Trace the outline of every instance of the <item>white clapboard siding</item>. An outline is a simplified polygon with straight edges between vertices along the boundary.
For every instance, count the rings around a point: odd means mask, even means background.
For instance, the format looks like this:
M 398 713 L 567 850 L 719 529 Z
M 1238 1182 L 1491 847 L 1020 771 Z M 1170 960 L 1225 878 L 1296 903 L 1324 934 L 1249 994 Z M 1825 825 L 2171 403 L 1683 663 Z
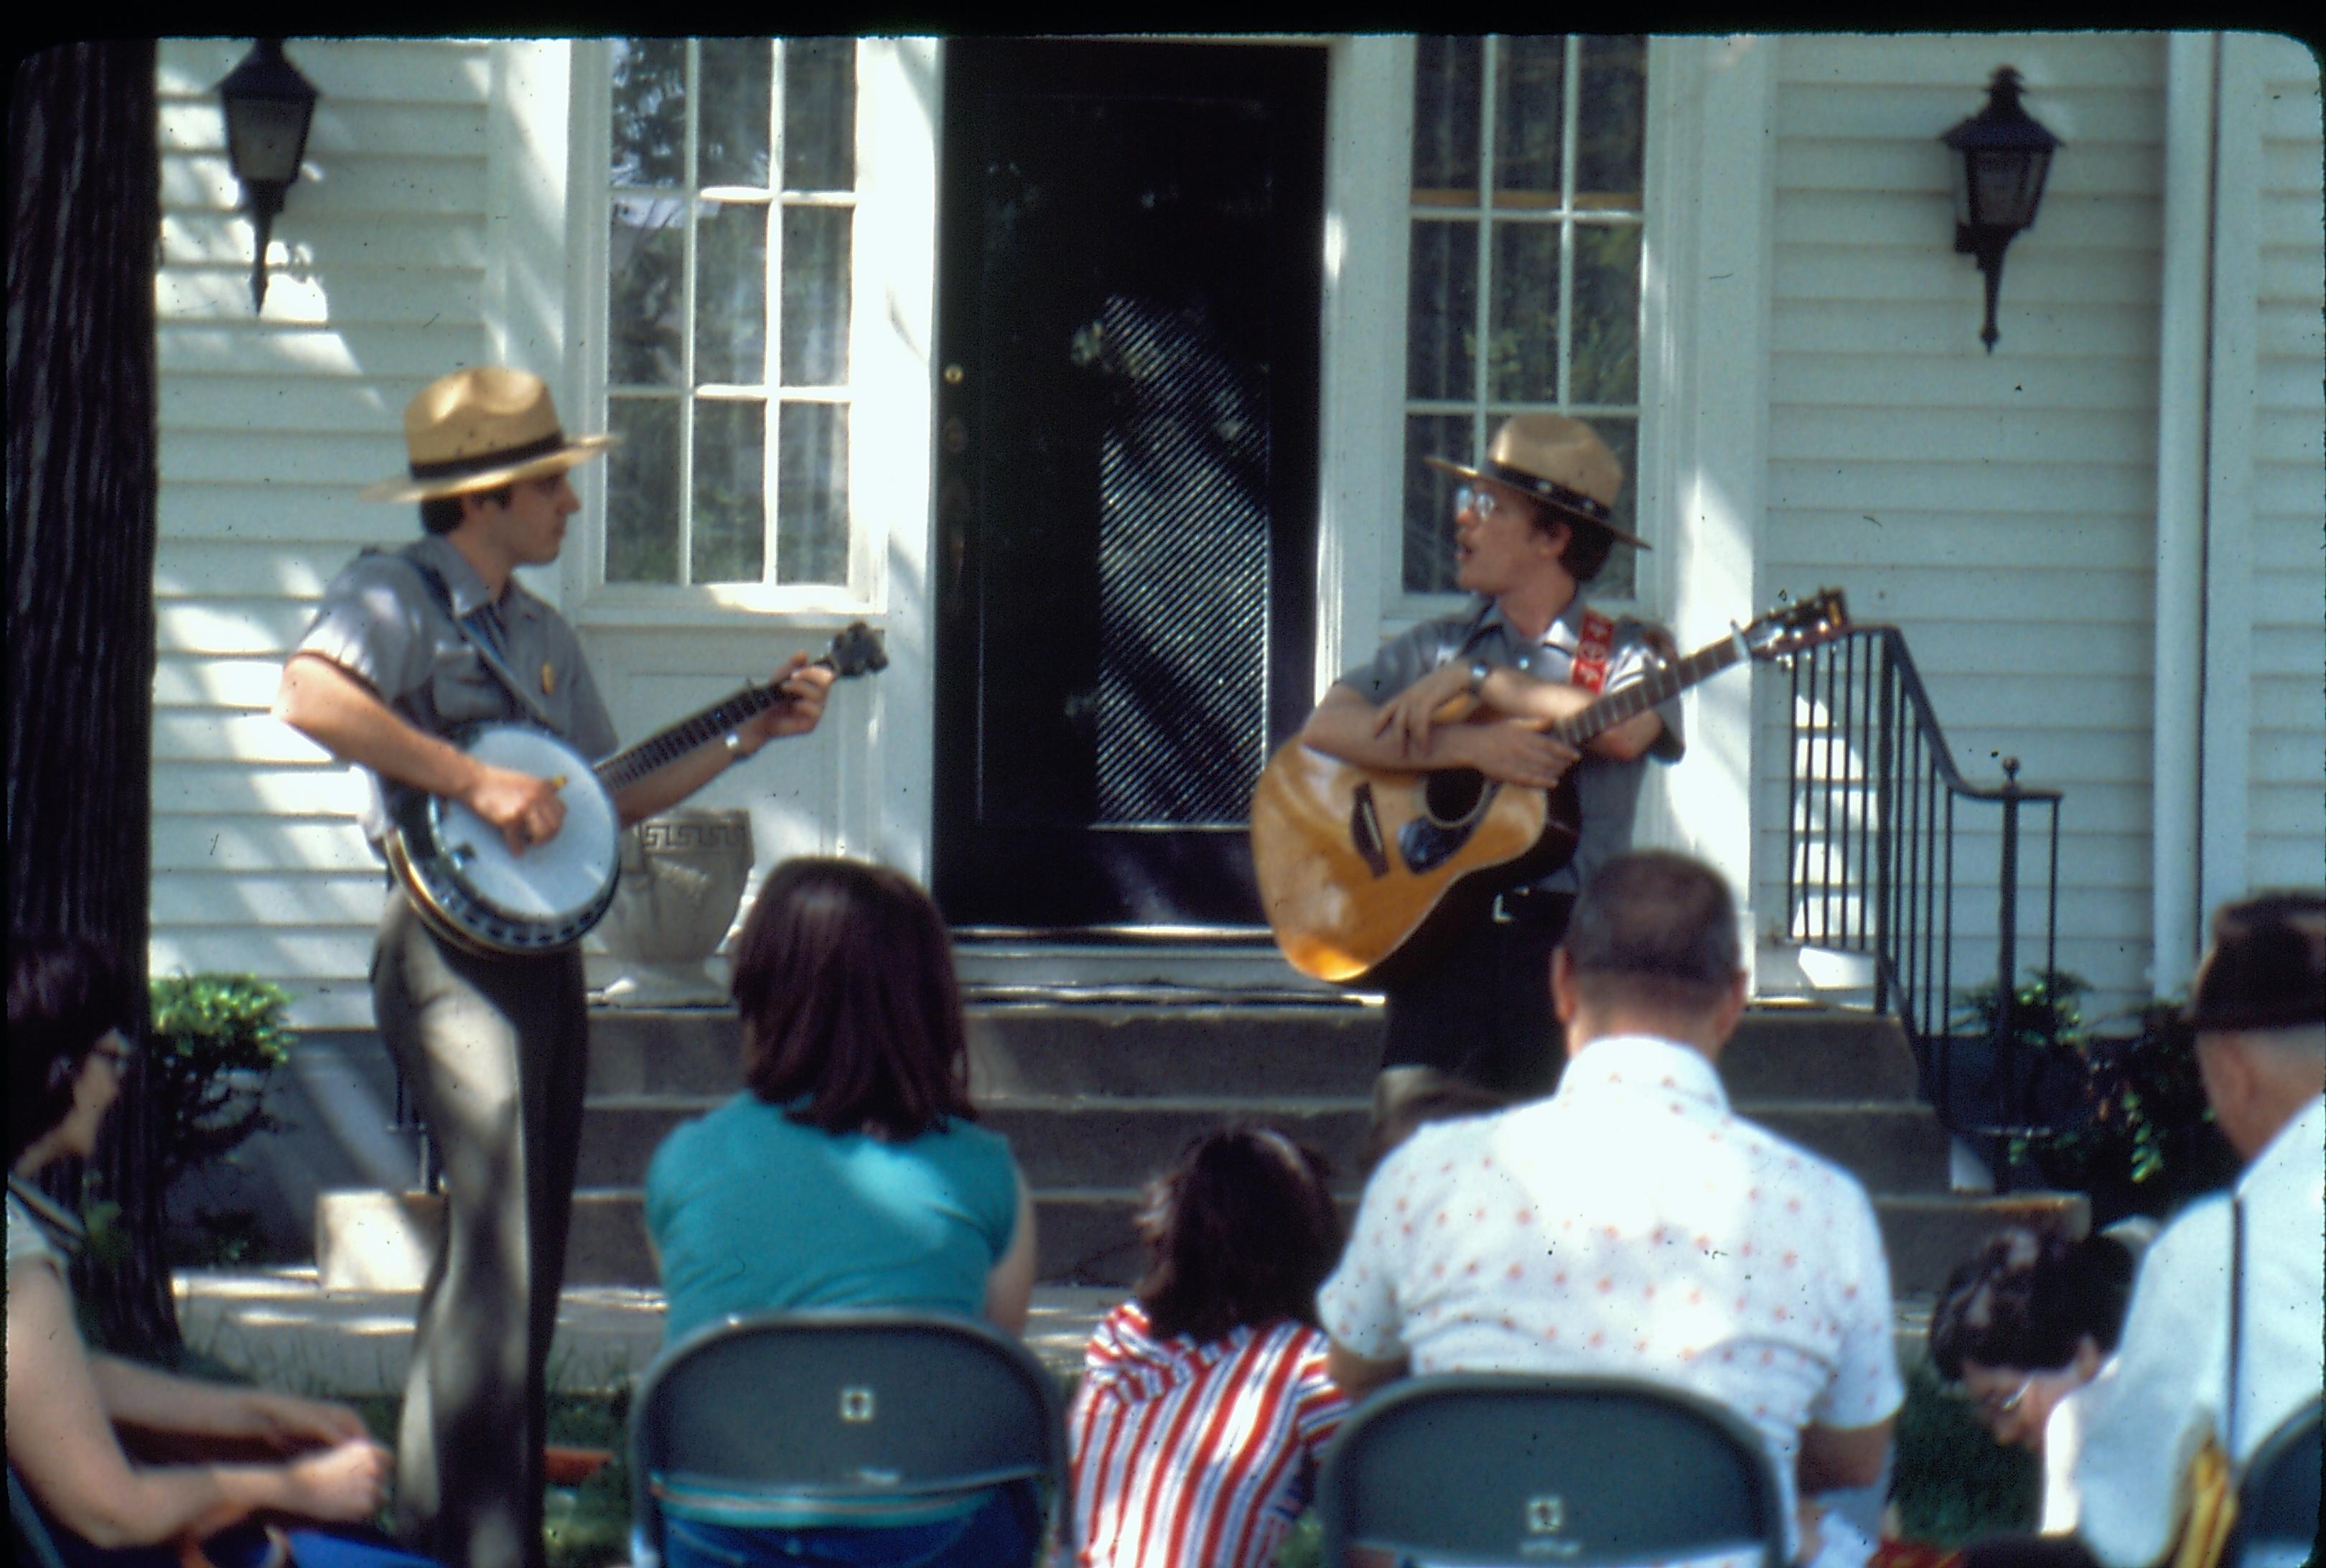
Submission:
M 157 62 L 163 202 L 162 260 L 156 285 L 161 454 L 154 723 L 153 963 L 155 970 L 220 968 L 250 971 L 288 985 L 302 1022 L 366 1022 L 365 972 L 383 879 L 352 821 L 362 794 L 354 778 L 268 713 L 283 658 L 311 617 L 320 588 L 360 545 L 410 537 L 411 510 L 359 502 L 361 486 L 401 467 L 401 406 L 420 386 L 454 365 L 484 358 L 491 45 L 470 41 L 294 40 L 287 52 L 321 93 L 301 179 L 274 226 L 265 315 L 254 314 L 249 292 L 252 233 L 226 157 L 215 86 L 249 47 L 241 40 L 163 40 Z
M 2326 884 L 2326 404 L 2321 379 L 2326 348 L 2320 311 L 2326 299 L 2326 266 L 2321 266 L 2321 84 L 2317 57 L 2291 38 L 2267 41 L 2262 66 L 2259 257 L 2256 270 L 2256 393 L 2251 533 L 2254 580 L 2247 847 L 2249 882 L 2313 888 Z
M 1768 501 L 1760 574 L 1767 591 L 1841 586 L 1856 618 L 1901 627 L 1964 776 L 1979 785 L 2000 784 L 2002 757 L 2020 758 L 2024 786 L 2062 788 L 2060 958 L 2118 1006 L 2145 993 L 2156 397 L 2164 47 L 2158 36 L 2035 35 L 2010 37 L 1790 35 L 1779 46 L 1770 303 Z M 2012 246 L 2004 277 L 1995 355 L 1979 343 L 1983 282 L 1969 258 L 1954 254 L 1951 155 L 1937 137 L 1983 106 L 1987 78 L 2004 62 L 2022 71 L 2029 110 L 2062 138 L 2036 226 Z M 1786 682 L 1773 674 L 1756 698 L 1754 901 L 1771 935 L 1786 935 Z M 1956 985 L 1993 975 L 1998 808 L 1967 803 L 1958 810 Z M 2042 839 L 2024 838 L 2022 933 L 2041 944 Z M 2041 962 L 2041 946 L 2022 945 L 2021 969 Z M 1856 839 L 1831 851 L 1855 859 Z

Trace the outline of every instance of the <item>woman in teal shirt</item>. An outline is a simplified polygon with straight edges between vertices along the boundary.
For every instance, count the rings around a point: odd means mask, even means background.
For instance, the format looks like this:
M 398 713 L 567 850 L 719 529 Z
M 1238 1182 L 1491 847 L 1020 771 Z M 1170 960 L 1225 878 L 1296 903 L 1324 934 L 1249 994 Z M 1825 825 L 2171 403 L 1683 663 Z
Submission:
M 730 1313 L 873 1306 L 956 1312 L 1022 1333 L 1036 1266 L 1031 1200 L 1003 1137 L 974 1125 L 967 1091 L 966 1035 L 946 927 L 931 901 L 908 877 L 844 858 L 788 860 L 768 875 L 736 947 L 732 990 L 743 1026 L 743 1091 L 700 1119 L 675 1129 L 653 1156 L 646 1184 L 646 1216 L 669 1308 L 665 1338 L 672 1344 Z M 971 1515 L 910 1525 L 735 1526 L 673 1517 L 667 1523 L 666 1563 L 992 1563 L 1010 1560 L 1009 1533 L 1039 1527 L 1024 1498 L 1007 1489 Z

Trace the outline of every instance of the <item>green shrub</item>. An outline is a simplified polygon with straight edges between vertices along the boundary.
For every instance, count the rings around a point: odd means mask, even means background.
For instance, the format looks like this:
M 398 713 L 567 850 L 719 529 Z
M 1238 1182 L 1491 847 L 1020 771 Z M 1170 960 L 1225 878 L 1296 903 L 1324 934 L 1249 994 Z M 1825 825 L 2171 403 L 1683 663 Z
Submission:
M 223 1157 L 253 1135 L 279 1126 L 264 1106 L 267 1081 L 296 1039 L 285 1020 L 289 999 L 278 986 L 246 975 L 208 974 L 158 975 L 151 981 L 152 1035 L 145 1065 L 145 1091 L 153 1104 L 163 1187 L 182 1174 Z
M 2236 1175 L 2237 1157 L 2214 1125 L 2196 1066 L 2193 1045 L 2178 1001 L 2154 1000 L 2117 1022 L 2130 1026 L 2127 1033 L 2097 1032 L 2087 1026 L 2079 1003 L 2089 985 L 2072 972 L 2039 972 L 2017 988 L 2014 997 L 2014 1038 L 2038 1062 L 2063 1063 L 2077 1087 L 2077 1109 L 2068 1125 L 2012 1140 L 2008 1153 L 2013 1164 L 2031 1165 L 2051 1186 L 2090 1194 L 2095 1225 L 2104 1225 L 2132 1212 L 2163 1217 L 2191 1197 L 2224 1186 Z M 1988 983 L 1966 994 L 1966 1011 L 1990 1033 L 1997 1013 L 1996 986 Z

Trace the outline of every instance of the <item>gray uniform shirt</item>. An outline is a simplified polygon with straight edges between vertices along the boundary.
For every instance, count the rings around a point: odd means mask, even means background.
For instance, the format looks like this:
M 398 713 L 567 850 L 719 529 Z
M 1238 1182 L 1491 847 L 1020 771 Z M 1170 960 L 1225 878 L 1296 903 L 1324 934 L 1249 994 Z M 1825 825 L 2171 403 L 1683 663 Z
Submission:
M 1568 683 L 1586 607 L 1579 593 L 1536 643 L 1524 639 L 1493 601 L 1481 599 L 1462 612 L 1418 624 L 1383 646 L 1372 660 L 1346 671 L 1338 680 L 1377 706 L 1440 665 L 1456 660 L 1512 667 L 1551 683 Z M 1643 757 L 1626 762 L 1586 752 L 1574 769 L 1581 827 L 1577 846 L 1568 863 L 1533 884 L 1546 891 L 1574 892 L 1597 865 L 1630 848 L 1639 792 L 1649 758 L 1674 761 L 1684 751 L 1677 698 L 1656 705 L 1664 730 Z M 1645 622 L 1627 620 L 1615 623 L 1602 693 L 1611 693 L 1645 677 L 1655 658 Z
M 368 683 L 389 707 L 423 732 L 445 738 L 479 721 L 532 721 L 448 615 L 413 564 L 415 559 L 433 568 L 447 586 L 454 612 L 467 618 L 488 603 L 486 583 L 442 536 L 427 536 L 401 552 L 365 551 L 334 577 L 295 651 L 321 656 Z M 497 608 L 503 660 L 540 705 L 554 732 L 594 762 L 618 749 L 616 733 L 572 630 L 558 612 L 512 578 Z M 414 789 L 360 768 L 369 789 L 361 827 L 376 847 Z

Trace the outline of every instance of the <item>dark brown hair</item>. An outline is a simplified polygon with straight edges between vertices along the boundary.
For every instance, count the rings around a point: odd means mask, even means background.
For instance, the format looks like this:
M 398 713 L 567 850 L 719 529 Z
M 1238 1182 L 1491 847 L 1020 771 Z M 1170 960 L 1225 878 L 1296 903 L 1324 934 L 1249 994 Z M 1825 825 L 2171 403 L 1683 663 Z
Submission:
M 1929 1342 L 1932 1363 L 1949 1383 L 1961 1380 L 1965 1362 L 2029 1371 L 2061 1369 L 2073 1361 L 2082 1338 L 2090 1336 L 2104 1354 L 2116 1347 L 2128 1302 L 2134 1271 L 2132 1256 L 2123 1245 L 2103 1235 L 2071 1242 L 2053 1233 L 2013 1226 L 1995 1234 L 1950 1274 L 1933 1314 Z
M 494 503 L 505 508 L 513 501 L 516 481 L 495 488 L 423 499 L 417 504 L 423 532 L 430 534 L 446 534 L 458 527 L 464 514 L 462 504 L 464 495 L 473 497 L 481 502 Z
M 1172 1169 L 1151 1184 L 1138 1226 L 1149 1265 L 1135 1291 L 1157 1338 L 1186 1334 L 1200 1342 L 1219 1339 L 1242 1325 L 1290 1319 L 1315 1325 L 1317 1290 L 1336 1263 L 1343 1238 L 1339 1213 L 1328 1184 L 1329 1166 L 1318 1152 L 1270 1128 L 1234 1125 L 1193 1142 Z
M 1450 1075 L 1438 1075 L 1391 1097 L 1367 1134 L 1362 1157 L 1363 1171 L 1369 1175 L 1384 1159 L 1423 1125 L 1499 1112 L 1513 1103 L 1511 1096 Z
M 1686 855 L 1666 851 L 1638 851 L 1617 856 L 1596 869 L 1579 894 L 1562 942 L 1577 993 L 1599 1007 L 1615 1003 L 1691 1013 L 1717 1004 L 1731 985 L 1742 962 L 1735 903 L 1725 881 L 1711 868 Z
M 79 937 L 11 934 L 8 998 L 9 1082 L 6 1160 L 11 1168 L 28 1147 L 62 1122 L 71 1108 L 75 1079 L 100 1039 L 113 1030 L 134 1041 L 139 1034 L 116 966 L 98 944 Z
M 1589 583 L 1603 572 L 1617 539 L 1605 528 L 1568 512 L 1551 510 L 1539 513 L 1539 527 L 1552 521 L 1565 522 L 1569 527 L 1569 537 L 1560 556 L 1562 568 L 1578 584 Z
M 929 898 L 912 880 L 889 869 L 849 859 L 803 857 L 784 862 L 769 873 L 740 935 L 734 956 L 731 992 L 743 1023 L 745 1081 L 763 1101 L 788 1106 L 790 1119 L 836 1134 L 862 1131 L 899 1142 L 939 1127 L 947 1117 L 974 1119 L 968 1096 L 965 1031 L 947 927 Z

